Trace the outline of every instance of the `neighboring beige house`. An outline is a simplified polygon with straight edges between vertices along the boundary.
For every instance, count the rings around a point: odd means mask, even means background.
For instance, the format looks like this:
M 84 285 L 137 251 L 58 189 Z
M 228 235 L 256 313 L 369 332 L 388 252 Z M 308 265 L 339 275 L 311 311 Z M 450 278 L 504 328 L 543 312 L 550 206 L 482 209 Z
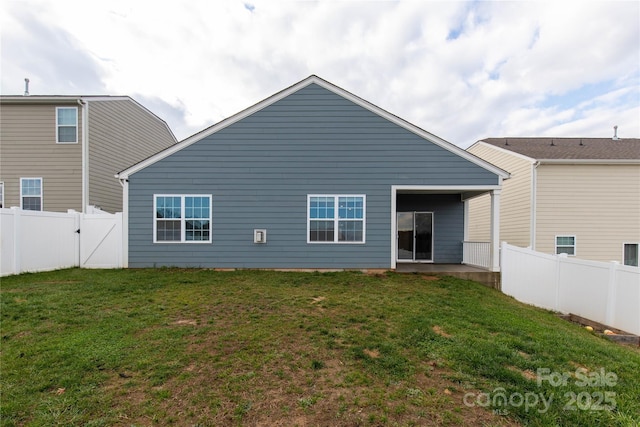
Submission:
M 467 151 L 509 172 L 512 177 L 503 183 L 500 208 L 500 240 L 522 247 L 529 247 L 540 252 L 554 254 L 565 253 L 579 258 L 600 261 L 617 261 L 622 264 L 638 266 L 640 235 L 640 139 L 620 139 L 614 138 L 491 138 L 477 141 Z M 466 236 L 469 241 L 488 239 L 490 230 L 489 220 L 486 215 L 489 198 L 480 197 L 469 202 L 470 219 Z
M 128 96 L 0 96 L 0 207 L 18 206 L 24 209 L 66 212 L 69 208 L 85 213 L 90 205 L 108 212 L 122 211 L 122 186 L 114 176 L 118 172 L 176 143 L 175 137 L 165 122 Z

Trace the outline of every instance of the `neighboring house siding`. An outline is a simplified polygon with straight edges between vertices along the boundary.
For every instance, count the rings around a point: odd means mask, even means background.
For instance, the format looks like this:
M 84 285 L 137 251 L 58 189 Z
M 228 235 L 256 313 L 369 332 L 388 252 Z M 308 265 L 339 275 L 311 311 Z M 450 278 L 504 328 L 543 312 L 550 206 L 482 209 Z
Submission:
M 58 105 L 36 105 L 2 104 L 0 114 L 0 181 L 4 181 L 5 207 L 20 206 L 20 177 L 37 177 L 43 179 L 43 210 L 65 212 L 69 209 L 82 210 L 82 143 L 56 144 L 56 106 L 78 107 L 78 139 L 82 140 L 82 107 L 76 103 L 62 103 Z
M 576 257 L 600 261 L 622 261 L 623 242 L 640 242 L 640 165 L 553 165 L 543 164 L 538 167 L 537 216 L 536 250 L 554 254 L 554 240 L 556 235 L 576 235 Z
M 511 177 L 503 182 L 503 189 L 501 193 L 500 208 L 500 240 L 517 246 L 526 247 L 531 244 L 531 239 L 532 173 L 532 161 L 505 151 L 482 144 L 478 144 L 467 150 L 470 152 L 509 172 Z M 470 200 L 469 205 L 469 241 L 488 241 L 490 236 L 490 196 L 486 195 Z
M 131 100 L 100 100 L 88 102 L 89 108 L 89 197 L 88 204 L 98 206 L 102 209 L 111 212 L 117 212 L 122 210 L 122 188 L 120 182 L 113 175 L 171 145 L 176 142 L 166 124 Z
M 217 132 L 129 176 L 129 267 L 173 265 L 210 267 L 259 268 L 389 268 L 391 260 L 391 185 L 497 185 L 499 178 L 495 174 L 444 149 L 317 85 L 312 84 Z M 153 194 L 211 194 L 213 199 L 212 244 L 153 244 Z M 366 244 L 307 244 L 307 194 L 366 194 Z M 263 245 L 253 243 L 253 229 L 267 229 L 267 243 Z

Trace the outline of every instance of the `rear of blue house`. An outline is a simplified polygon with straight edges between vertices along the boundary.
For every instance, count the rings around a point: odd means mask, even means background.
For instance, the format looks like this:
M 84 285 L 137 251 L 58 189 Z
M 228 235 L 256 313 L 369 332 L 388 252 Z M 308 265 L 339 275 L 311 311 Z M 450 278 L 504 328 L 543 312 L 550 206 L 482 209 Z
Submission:
M 220 268 L 320 269 L 394 269 L 397 262 L 462 263 L 465 232 L 465 200 L 487 192 L 499 193 L 505 172 L 316 76 L 312 76 L 243 111 L 120 173 L 125 189 L 125 214 L 128 230 L 128 267 L 170 266 Z

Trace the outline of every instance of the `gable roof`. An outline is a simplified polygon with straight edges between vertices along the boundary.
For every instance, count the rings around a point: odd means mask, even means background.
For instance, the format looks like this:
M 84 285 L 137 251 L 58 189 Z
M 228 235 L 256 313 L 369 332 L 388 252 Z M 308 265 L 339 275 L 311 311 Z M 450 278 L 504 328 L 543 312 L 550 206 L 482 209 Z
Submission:
M 310 85 L 315 84 L 338 95 L 419 136 L 503 178 L 508 178 L 509 174 L 505 171 L 478 157 L 428 132 L 337 86 L 315 75 L 311 75 L 305 79 L 279 92 L 236 114 L 225 119 L 146 159 L 116 174 L 117 178 L 123 179 L 207 137 L 259 111 L 296 92 Z
M 575 161 L 621 161 L 640 162 L 640 139 L 636 138 L 623 139 L 601 138 L 559 138 L 543 137 L 535 138 L 531 137 L 515 138 L 489 138 L 478 141 L 499 148 L 523 155 L 535 160 L 552 162 Z

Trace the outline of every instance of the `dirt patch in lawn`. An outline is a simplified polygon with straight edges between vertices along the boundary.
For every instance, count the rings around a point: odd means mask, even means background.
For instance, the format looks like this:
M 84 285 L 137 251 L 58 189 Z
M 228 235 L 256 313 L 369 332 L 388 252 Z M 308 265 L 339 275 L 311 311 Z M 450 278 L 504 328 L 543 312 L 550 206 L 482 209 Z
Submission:
M 122 409 L 120 425 L 156 425 L 281 426 L 440 425 L 462 426 L 475 425 L 516 426 L 520 424 L 483 408 L 464 404 L 464 394 L 473 391 L 447 379 L 453 374 L 433 361 L 425 361 L 416 375 L 406 380 L 382 382 L 362 368 L 359 363 L 343 351 L 332 351 L 310 347 L 294 337 L 288 344 L 278 346 L 277 351 L 260 366 L 252 366 L 248 361 L 244 369 L 239 370 L 237 361 L 228 364 L 224 360 L 242 357 L 240 345 L 219 346 L 214 339 L 190 345 L 189 351 L 194 354 L 194 360 L 184 366 L 161 385 L 152 385 L 138 374 L 131 374 L 124 378 L 116 373 L 104 386 L 113 395 L 114 406 Z M 366 349 L 365 353 L 372 359 L 380 360 L 382 354 L 376 349 Z M 145 407 L 155 407 L 157 412 L 152 416 L 144 412 Z
M 451 338 L 452 336 L 453 335 L 449 334 L 443 330 L 440 326 L 436 325 L 435 324 L 432 328 L 433 331 L 437 334 L 443 337 L 447 338 Z

